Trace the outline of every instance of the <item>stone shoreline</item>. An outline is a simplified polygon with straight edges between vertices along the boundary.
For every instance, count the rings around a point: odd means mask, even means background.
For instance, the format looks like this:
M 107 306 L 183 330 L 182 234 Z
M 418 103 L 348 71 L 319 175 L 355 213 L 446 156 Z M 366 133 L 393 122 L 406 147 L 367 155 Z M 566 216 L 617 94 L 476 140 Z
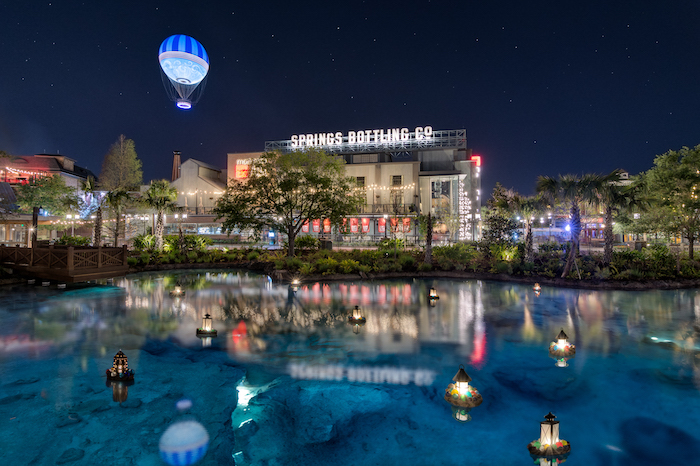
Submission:
M 198 263 L 158 264 L 129 268 L 128 274 L 157 271 L 196 269 L 241 269 L 269 275 L 278 283 L 288 283 L 294 278 L 299 278 L 302 283 L 321 281 L 387 280 L 412 278 L 427 279 L 483 280 L 528 284 L 538 283 L 542 286 L 582 289 L 601 290 L 622 290 L 633 291 L 656 290 L 667 290 L 700 288 L 700 279 L 670 280 L 641 280 L 637 281 L 623 280 L 604 280 L 600 279 L 578 280 L 537 276 L 516 276 L 505 274 L 477 273 L 463 271 L 393 272 L 384 273 L 322 274 L 315 274 L 306 276 L 294 275 L 285 270 L 275 270 L 273 264 L 268 262 L 224 262 L 220 263 Z M 16 277 L 0 278 L 0 286 L 22 284 L 26 282 L 26 278 Z
M 538 283 L 542 286 L 598 290 L 617 290 L 640 291 L 656 289 L 664 290 L 700 288 L 700 279 L 670 280 L 604 280 L 600 279 L 580 280 L 553 278 L 542 276 L 516 276 L 505 274 L 477 273 L 462 271 L 444 271 L 440 270 L 424 272 L 403 272 L 336 274 L 315 274 L 306 276 L 294 275 L 285 270 L 275 270 L 273 264 L 268 262 L 237 262 L 235 263 L 221 263 L 167 264 L 151 265 L 140 268 L 130 268 L 128 273 L 135 273 L 153 271 L 188 269 L 234 268 L 248 270 L 269 275 L 277 282 L 288 283 L 294 278 L 299 278 L 302 283 L 321 281 L 385 280 L 414 278 L 427 279 L 486 280 L 527 284 Z

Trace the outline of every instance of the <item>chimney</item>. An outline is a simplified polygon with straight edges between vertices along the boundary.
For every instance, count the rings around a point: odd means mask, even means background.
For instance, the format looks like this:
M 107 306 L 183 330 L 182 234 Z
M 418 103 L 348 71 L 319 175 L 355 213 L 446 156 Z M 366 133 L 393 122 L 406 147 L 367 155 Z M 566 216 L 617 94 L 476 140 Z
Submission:
M 181 156 L 181 152 L 179 151 L 173 151 L 173 165 L 172 170 L 171 181 L 173 181 L 177 180 L 180 176 Z

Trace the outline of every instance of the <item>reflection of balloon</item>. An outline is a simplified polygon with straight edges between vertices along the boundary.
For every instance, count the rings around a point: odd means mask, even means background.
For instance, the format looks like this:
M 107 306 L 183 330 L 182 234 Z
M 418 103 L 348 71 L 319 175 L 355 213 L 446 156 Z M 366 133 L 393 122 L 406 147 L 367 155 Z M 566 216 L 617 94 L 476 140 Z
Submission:
M 159 447 L 162 459 L 170 465 L 190 465 L 195 463 L 203 457 L 207 450 L 209 439 L 206 429 L 198 422 L 191 420 L 173 423 L 162 435 L 159 443 Z
M 199 100 L 204 88 L 209 67 L 209 58 L 204 48 L 197 40 L 185 35 L 178 34 L 169 37 L 162 42 L 159 49 L 159 61 L 163 76 L 163 80 L 166 91 L 179 108 L 188 109 Z

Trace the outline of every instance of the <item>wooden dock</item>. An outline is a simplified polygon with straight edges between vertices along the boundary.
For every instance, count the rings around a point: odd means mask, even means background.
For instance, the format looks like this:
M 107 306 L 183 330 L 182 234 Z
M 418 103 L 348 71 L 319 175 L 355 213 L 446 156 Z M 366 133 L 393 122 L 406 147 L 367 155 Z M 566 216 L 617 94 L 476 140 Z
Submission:
M 128 269 L 126 245 L 120 248 L 92 247 L 57 246 L 38 247 L 34 248 L 0 246 L 0 265 L 13 269 L 14 273 L 27 277 L 69 283 L 83 282 L 99 279 L 125 276 Z

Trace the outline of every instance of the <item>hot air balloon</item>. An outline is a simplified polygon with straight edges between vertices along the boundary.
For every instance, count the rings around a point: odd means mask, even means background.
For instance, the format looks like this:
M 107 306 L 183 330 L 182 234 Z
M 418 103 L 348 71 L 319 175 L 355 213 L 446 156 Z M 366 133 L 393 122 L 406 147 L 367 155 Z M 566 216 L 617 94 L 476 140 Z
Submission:
M 200 98 L 206 83 L 206 78 L 209 68 L 209 57 L 203 46 L 194 38 L 180 34 L 176 34 L 169 37 L 162 42 L 159 49 L 159 61 L 162 72 L 163 82 L 170 99 L 176 102 L 177 107 L 183 109 L 190 109 Z

